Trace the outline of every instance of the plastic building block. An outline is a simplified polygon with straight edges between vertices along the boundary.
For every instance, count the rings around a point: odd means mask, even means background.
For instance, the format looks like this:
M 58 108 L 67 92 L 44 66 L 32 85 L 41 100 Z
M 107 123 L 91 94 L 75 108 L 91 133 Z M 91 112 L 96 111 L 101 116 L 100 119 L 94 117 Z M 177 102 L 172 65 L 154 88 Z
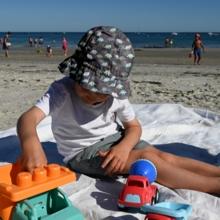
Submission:
M 9 220 L 12 212 L 13 207 L 15 206 L 17 202 L 42 193 L 50 190 L 65 184 L 72 181 L 76 180 L 76 176 L 74 172 L 70 171 L 68 168 L 61 166 L 57 164 L 50 164 L 42 168 L 36 168 L 33 173 L 25 172 L 20 172 L 19 164 L 8 164 L 0 167 L 0 208 L 0 219 Z
M 187 220 L 187 219 L 190 214 L 192 210 L 192 209 L 191 205 L 178 203 L 172 202 L 161 202 L 163 203 L 158 203 L 152 206 L 147 206 L 141 207 L 141 210 L 145 213 L 155 213 L 164 215 L 172 217 L 178 220 Z
M 146 177 L 142 176 L 134 175 L 130 175 L 128 178 L 126 183 L 121 192 L 119 196 L 118 203 L 118 207 L 121 208 L 129 207 L 132 208 L 141 208 L 142 206 L 154 204 L 157 202 L 159 196 L 157 187 L 155 185 L 151 185 Z
M 10 164 L 0 168 L 1 177 L 0 178 L 0 195 L 5 197 L 14 202 L 16 202 L 49 190 L 65 184 L 72 181 L 76 180 L 76 175 L 66 167 L 63 167 L 57 164 L 50 164 L 42 168 L 38 168 L 34 169 L 33 173 L 27 172 L 19 172 L 15 174 L 17 168 Z
M 57 189 L 54 189 L 49 191 L 33 197 L 22 201 L 22 202 L 18 203 L 15 208 L 12 215 L 12 220 L 16 220 L 20 219 L 25 220 L 64 220 L 62 219 L 69 220 L 83 220 L 84 218 L 78 209 L 73 206 L 72 205 L 70 201 L 61 190 Z

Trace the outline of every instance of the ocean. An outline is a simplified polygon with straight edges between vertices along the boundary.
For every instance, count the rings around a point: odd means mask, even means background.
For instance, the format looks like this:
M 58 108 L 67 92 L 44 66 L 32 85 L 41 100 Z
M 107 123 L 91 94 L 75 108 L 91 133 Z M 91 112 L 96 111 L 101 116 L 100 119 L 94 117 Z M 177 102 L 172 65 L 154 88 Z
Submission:
M 194 37 L 194 33 L 186 33 L 182 32 L 178 33 L 174 32 L 175 33 L 166 32 L 158 33 L 160 32 L 155 33 L 145 32 L 129 32 L 125 33 L 130 39 L 135 49 L 136 48 L 160 48 L 164 47 L 164 43 L 166 38 L 172 38 L 173 42 L 173 47 L 178 48 L 190 48 Z M 65 32 L 67 33 L 59 32 L 12 32 L 10 38 L 13 48 L 24 48 L 28 47 L 28 37 L 37 38 L 43 37 L 44 41 L 44 46 L 49 45 L 54 48 L 60 48 L 63 36 L 65 36 L 68 41 L 70 47 L 75 47 L 77 43 L 84 33 L 82 32 Z M 213 33 L 211 32 L 207 33 L 203 32 L 205 33 L 200 33 L 205 47 L 210 48 L 220 48 L 220 33 Z M 4 32 L 0 32 L 0 38 L 4 37 Z

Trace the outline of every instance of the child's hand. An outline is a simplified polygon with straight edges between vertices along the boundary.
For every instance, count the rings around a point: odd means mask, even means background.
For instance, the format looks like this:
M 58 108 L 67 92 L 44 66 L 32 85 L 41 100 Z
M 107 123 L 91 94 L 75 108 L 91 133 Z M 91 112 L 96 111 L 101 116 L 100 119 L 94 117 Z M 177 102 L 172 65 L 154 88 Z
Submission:
M 47 159 L 45 154 L 43 150 L 41 149 L 36 150 L 30 149 L 32 151 L 28 152 L 29 151 L 23 152 L 23 153 L 20 158 L 19 158 L 17 162 L 18 162 L 21 168 L 21 170 L 23 170 L 31 172 L 35 169 L 33 168 L 42 167 L 46 165 L 47 165 Z
M 125 167 L 129 155 L 129 151 L 122 147 L 120 147 L 116 145 L 109 150 L 107 151 L 99 151 L 99 156 L 104 158 L 104 160 L 102 164 L 102 168 L 105 169 L 106 169 L 106 174 L 110 175 L 113 174 L 118 173 L 122 173 Z

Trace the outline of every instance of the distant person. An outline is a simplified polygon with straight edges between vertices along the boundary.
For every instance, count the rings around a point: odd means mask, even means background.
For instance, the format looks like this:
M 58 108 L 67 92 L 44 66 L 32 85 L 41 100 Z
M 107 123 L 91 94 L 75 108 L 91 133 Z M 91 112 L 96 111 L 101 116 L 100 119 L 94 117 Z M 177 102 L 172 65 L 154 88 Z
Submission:
M 165 49 L 166 48 L 170 47 L 169 46 L 170 39 L 167 37 L 164 42 Z
M 46 51 L 46 55 L 49 57 L 51 57 L 53 54 L 52 47 L 49 45 L 47 45 Z
M 164 44 L 165 48 L 169 48 L 173 47 L 173 43 L 174 43 L 173 39 L 169 37 L 167 37 L 164 42 Z
M 34 43 L 34 41 L 32 37 L 29 37 L 28 41 L 29 47 L 33 47 Z
M 193 43 L 192 44 L 192 53 L 194 57 L 194 64 L 198 64 L 199 66 L 202 56 L 202 49 L 204 53 L 204 47 L 201 37 L 202 36 L 198 33 L 196 33 L 194 39 Z
M 9 49 L 11 45 L 11 43 L 9 39 L 9 34 L 8 33 L 3 37 L 2 44 L 2 48 L 5 52 L 5 57 L 8 57 L 9 55 Z
M 44 42 L 44 41 L 43 37 L 40 36 L 37 43 L 38 43 L 37 46 L 37 52 L 39 55 L 42 51 L 42 49 Z
M 34 44 L 35 48 L 38 48 L 38 38 L 35 38 L 34 40 Z
M 171 49 L 173 47 L 174 41 L 171 37 L 169 43 Z
M 40 37 L 39 39 L 39 43 L 38 41 L 40 48 L 42 45 L 43 47 L 44 41 L 43 37 Z
M 63 37 L 62 43 L 62 47 L 64 54 L 64 56 L 67 56 L 68 48 L 68 43 L 65 37 Z

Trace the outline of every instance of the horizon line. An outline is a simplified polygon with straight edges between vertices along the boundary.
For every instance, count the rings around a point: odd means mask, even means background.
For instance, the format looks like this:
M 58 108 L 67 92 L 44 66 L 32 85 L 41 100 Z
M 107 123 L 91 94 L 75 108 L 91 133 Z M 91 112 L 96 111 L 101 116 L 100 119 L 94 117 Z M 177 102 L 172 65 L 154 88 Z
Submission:
M 202 31 L 196 30 L 198 31 L 124 31 L 122 32 L 129 33 L 197 33 L 195 32 L 204 33 L 220 33 L 220 31 Z M 7 32 L 12 33 L 34 33 L 38 32 L 45 33 L 84 33 L 88 31 L 12 31 L 6 30 L 8 31 L 1 31 L 0 29 L 0 33 L 9 33 Z

